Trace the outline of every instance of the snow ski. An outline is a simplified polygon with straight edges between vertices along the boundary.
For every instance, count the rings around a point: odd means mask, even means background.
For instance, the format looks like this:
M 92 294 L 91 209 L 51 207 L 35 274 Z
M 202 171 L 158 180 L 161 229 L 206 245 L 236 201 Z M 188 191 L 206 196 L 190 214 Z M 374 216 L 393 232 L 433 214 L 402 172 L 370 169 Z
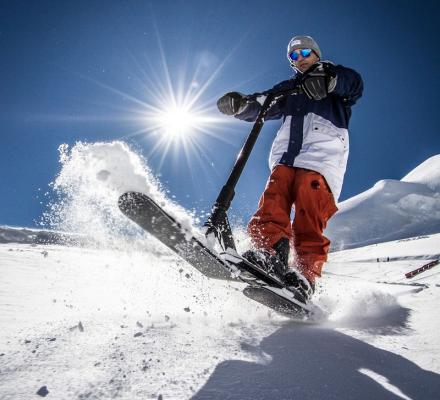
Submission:
M 123 214 L 133 221 L 146 231 L 151 234 L 204 275 L 214 279 L 239 281 L 247 284 L 243 291 L 244 295 L 284 315 L 294 318 L 311 316 L 316 308 L 303 303 L 296 298 L 297 294 L 292 290 L 285 288 L 282 282 L 276 277 L 268 274 L 261 268 L 244 259 L 234 251 L 229 251 L 219 254 L 209 248 L 165 211 L 154 201 L 145 194 L 137 192 L 127 192 L 119 197 L 119 207 Z

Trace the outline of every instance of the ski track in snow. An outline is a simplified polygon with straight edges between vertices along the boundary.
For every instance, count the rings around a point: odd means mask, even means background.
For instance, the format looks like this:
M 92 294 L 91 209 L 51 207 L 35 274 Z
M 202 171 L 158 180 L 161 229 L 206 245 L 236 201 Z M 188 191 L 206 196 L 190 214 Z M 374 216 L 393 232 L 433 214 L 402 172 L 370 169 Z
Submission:
M 315 296 L 315 302 L 327 311 L 327 319 L 309 323 L 287 320 L 241 294 L 242 284 L 207 279 L 127 220 L 117 209 L 117 197 L 127 190 L 141 191 L 150 195 L 189 230 L 197 232 L 195 216 L 170 201 L 141 158 L 121 142 L 91 144 L 79 143 L 69 151 L 65 145 L 60 148 L 61 171 L 52 185 L 57 195 L 44 219 L 50 228 L 70 233 L 62 238 L 70 245 L 35 245 L 36 232 L 0 227 L 0 398 L 7 400 L 39 398 L 37 391 L 45 385 L 48 399 L 270 399 L 437 399 L 440 388 L 439 302 L 440 298 L 440 265 L 407 281 L 403 275 L 439 254 L 440 234 L 364 247 L 332 254 Z M 419 169 L 406 180 L 433 183 L 431 167 L 428 175 Z M 249 245 L 240 227 L 235 227 L 240 252 Z

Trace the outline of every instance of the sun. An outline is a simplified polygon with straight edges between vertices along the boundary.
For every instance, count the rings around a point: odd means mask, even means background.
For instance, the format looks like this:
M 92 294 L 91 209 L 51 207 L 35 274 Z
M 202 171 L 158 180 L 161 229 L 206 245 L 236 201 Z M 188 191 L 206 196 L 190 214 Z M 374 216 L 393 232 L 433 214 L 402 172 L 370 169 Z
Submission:
M 128 139 L 134 137 L 141 138 L 145 146 L 147 159 L 153 159 L 158 170 L 165 164 L 169 164 L 182 166 L 181 160 L 186 161 L 185 167 L 191 168 L 197 162 L 201 170 L 206 169 L 207 162 L 213 169 L 212 153 L 216 151 L 215 140 L 232 146 L 234 142 L 233 136 L 228 134 L 236 129 L 233 124 L 235 121 L 220 115 L 215 102 L 221 93 L 211 93 L 212 85 L 217 79 L 226 64 L 238 47 L 239 43 L 226 55 L 220 58 L 207 50 L 195 53 L 183 53 L 177 58 L 183 62 L 168 65 L 165 49 L 156 24 L 154 24 L 159 57 L 151 57 L 145 52 L 138 57 L 130 53 L 134 65 L 128 72 L 133 91 L 122 90 L 91 78 L 84 77 L 101 87 L 115 94 L 123 100 L 123 104 L 112 107 L 122 112 L 121 120 L 133 122 L 134 128 L 121 137 Z M 171 56 L 176 59 L 175 51 Z M 227 135 L 223 132 L 227 126 Z M 115 120 L 120 119 L 112 116 Z
M 158 168 L 162 168 L 163 164 L 172 157 L 173 163 L 184 158 L 188 166 L 197 161 L 202 168 L 209 159 L 205 145 L 211 138 L 226 142 L 222 135 L 219 135 L 216 131 L 223 120 L 217 116 L 213 115 L 213 107 L 205 104 L 196 105 L 197 96 L 189 92 L 186 96 L 180 96 L 177 92 L 165 93 L 158 96 L 155 103 L 149 104 L 145 107 L 142 118 L 143 128 L 134 133 L 138 135 L 144 135 L 146 140 L 150 142 L 147 158 L 154 157 L 159 157 Z
M 198 115 L 188 107 L 175 105 L 167 110 L 162 110 L 158 111 L 156 116 L 153 118 L 155 121 L 159 130 L 163 133 L 171 140 L 178 140 L 188 136 L 193 136 L 200 128 L 203 123 L 203 118 Z

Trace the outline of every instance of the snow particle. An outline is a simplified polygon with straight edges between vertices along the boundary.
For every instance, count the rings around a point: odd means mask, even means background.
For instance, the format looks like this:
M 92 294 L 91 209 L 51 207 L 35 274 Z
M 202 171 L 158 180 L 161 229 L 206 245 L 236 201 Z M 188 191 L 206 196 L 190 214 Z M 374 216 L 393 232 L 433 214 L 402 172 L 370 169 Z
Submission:
M 42 386 L 36 393 L 38 395 L 42 397 L 48 396 L 47 395 L 49 392 L 46 386 Z
M 143 333 L 142 332 L 138 332 L 134 334 L 134 337 L 139 337 L 143 335 Z
M 80 320 L 79 323 L 76 325 L 69 328 L 70 331 L 73 331 L 77 329 L 81 332 L 84 332 L 84 328 L 82 323 Z
M 190 312 L 190 308 L 189 307 L 185 307 L 184 310 L 186 312 Z

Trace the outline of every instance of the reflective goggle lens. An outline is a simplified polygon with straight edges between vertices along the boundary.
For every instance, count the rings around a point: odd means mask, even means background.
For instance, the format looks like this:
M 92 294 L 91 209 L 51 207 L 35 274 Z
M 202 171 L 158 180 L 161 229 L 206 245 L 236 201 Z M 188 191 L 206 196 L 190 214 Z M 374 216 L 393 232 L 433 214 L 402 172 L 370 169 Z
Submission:
M 299 49 L 301 50 L 296 50 L 289 54 L 290 59 L 293 61 L 297 61 L 299 57 L 299 55 L 300 53 L 302 57 L 305 58 L 309 57 L 312 52 L 312 49 Z

